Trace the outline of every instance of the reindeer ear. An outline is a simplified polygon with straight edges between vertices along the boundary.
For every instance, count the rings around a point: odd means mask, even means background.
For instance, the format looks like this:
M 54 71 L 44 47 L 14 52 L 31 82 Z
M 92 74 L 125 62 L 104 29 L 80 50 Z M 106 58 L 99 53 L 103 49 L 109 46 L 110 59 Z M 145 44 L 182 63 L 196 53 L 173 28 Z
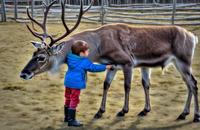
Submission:
M 30 42 L 32 43 L 34 47 L 38 49 L 43 47 L 43 45 L 41 43 L 32 41 Z
M 64 47 L 61 45 L 54 45 L 56 46 L 52 46 L 51 49 L 52 53 L 55 54 L 59 53 L 62 49 Z

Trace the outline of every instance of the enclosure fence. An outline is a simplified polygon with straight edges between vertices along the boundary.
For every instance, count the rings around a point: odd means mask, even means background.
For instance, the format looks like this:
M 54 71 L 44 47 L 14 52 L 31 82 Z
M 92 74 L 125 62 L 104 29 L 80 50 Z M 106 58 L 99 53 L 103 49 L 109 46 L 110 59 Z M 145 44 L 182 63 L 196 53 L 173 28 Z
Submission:
M 200 25 L 200 0 L 95 0 L 94 6 L 83 16 L 82 20 L 86 22 L 99 22 L 103 24 L 112 23 L 119 23 L 117 22 L 123 23 L 138 24 L 161 25 L 168 25 L 172 24 L 179 25 Z M 0 0 L 0 5 L 1 21 L 5 21 L 14 20 L 18 22 L 29 22 L 26 13 L 26 7 L 30 10 L 32 16 L 38 20 L 42 20 L 43 14 L 43 7 L 42 2 L 50 3 L 53 0 Z M 79 11 L 80 5 L 80 0 L 67 0 L 65 7 L 65 11 L 66 15 L 65 19 L 72 21 L 77 20 L 77 16 Z M 57 2 L 52 8 L 49 13 L 48 18 L 48 22 L 61 22 L 60 18 L 61 14 L 61 8 L 60 4 L 61 0 L 57 0 Z M 90 0 L 83 0 L 84 6 L 85 7 L 90 4 Z

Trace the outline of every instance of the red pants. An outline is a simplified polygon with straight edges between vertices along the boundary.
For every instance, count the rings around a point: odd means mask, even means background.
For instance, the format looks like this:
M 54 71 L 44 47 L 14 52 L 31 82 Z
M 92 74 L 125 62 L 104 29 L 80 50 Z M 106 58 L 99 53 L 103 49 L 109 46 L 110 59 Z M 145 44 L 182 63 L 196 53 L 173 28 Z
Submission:
M 76 89 L 65 87 L 65 106 L 67 106 L 67 107 L 72 109 L 76 109 L 76 108 L 79 103 L 80 89 Z

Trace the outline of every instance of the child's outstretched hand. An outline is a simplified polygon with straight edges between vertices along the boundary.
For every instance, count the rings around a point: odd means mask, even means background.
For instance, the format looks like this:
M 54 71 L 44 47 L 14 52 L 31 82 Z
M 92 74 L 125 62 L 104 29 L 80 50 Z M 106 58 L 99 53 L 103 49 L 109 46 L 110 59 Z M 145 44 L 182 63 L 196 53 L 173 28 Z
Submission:
M 113 70 L 116 68 L 112 65 L 106 65 L 106 69 Z

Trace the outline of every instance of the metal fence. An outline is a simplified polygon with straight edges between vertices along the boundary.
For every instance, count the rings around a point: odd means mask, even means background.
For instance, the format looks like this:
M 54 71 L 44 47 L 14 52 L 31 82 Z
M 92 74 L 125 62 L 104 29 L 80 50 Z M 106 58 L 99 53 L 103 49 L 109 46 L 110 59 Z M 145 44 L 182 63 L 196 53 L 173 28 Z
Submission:
M 94 4 L 87 14 L 83 16 L 83 21 L 88 22 L 101 22 L 102 24 L 119 22 L 137 24 L 142 24 L 165 25 L 173 24 L 180 25 L 200 25 L 200 0 L 95 0 Z M 15 20 L 19 22 L 28 22 L 26 12 L 26 8 L 29 8 L 31 15 L 37 19 L 37 20 L 41 20 L 43 16 L 43 9 L 42 2 L 49 2 L 52 0 L 0 0 L 1 18 L 2 21 L 11 20 Z M 79 9 L 80 0 L 67 0 L 66 7 L 66 20 L 76 20 Z M 60 21 L 60 17 L 61 9 L 60 4 L 61 0 L 57 0 L 57 2 L 50 11 L 48 18 L 48 22 L 56 22 Z M 84 0 L 84 6 L 87 6 L 90 2 L 90 0 Z

